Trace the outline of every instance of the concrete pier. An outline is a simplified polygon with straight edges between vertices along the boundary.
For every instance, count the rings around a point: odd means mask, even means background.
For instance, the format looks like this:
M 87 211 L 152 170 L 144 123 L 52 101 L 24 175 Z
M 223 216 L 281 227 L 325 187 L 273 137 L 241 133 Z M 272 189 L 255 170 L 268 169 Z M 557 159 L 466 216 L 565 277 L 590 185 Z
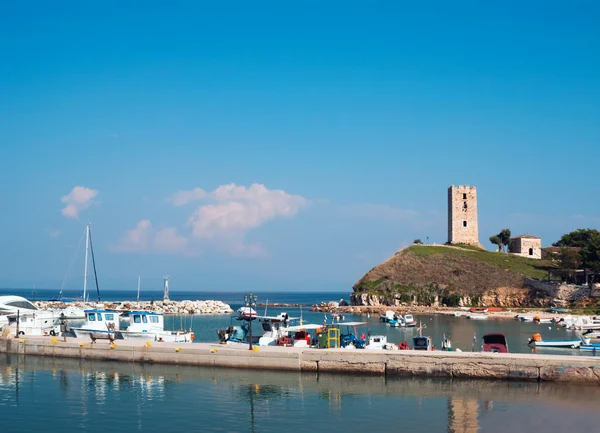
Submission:
M 70 338 L 65 342 L 47 337 L 28 337 L 20 339 L 0 339 L 0 353 L 129 362 L 254 369 L 281 370 L 304 372 L 326 372 L 388 376 L 411 376 L 565 382 L 600 385 L 600 358 L 589 356 L 573 356 L 466 352 L 422 351 L 386 351 L 269 347 L 261 347 L 251 352 L 246 345 L 223 345 L 215 343 L 203 343 L 185 344 L 152 342 L 149 346 L 142 342 L 119 340 L 113 346 L 106 341 L 99 341 L 93 344 L 89 340 Z

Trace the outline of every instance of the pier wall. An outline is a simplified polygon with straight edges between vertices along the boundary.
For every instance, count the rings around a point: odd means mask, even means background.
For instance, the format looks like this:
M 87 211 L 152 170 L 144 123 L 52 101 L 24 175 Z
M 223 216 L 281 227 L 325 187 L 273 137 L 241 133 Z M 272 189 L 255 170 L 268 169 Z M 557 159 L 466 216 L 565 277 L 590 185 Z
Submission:
M 600 385 L 600 359 L 592 356 L 574 356 L 464 352 L 378 351 L 360 350 L 264 347 L 252 352 L 244 347 L 231 347 L 226 345 L 199 343 L 178 345 L 174 343 L 155 343 L 149 346 L 120 341 L 113 346 L 105 342 L 92 343 L 77 341 L 63 342 L 31 337 L 27 339 L 0 339 L 0 353 L 4 353 L 51 357 L 57 357 L 140 363 L 222 367 L 249 369 L 358 374 L 388 376 L 413 376 L 567 382 Z

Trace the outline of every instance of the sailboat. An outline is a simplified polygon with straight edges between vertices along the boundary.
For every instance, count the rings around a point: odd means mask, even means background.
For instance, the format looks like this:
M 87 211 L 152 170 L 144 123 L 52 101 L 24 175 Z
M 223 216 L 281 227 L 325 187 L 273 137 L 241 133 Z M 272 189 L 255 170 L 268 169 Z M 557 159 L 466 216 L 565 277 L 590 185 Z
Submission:
M 85 248 L 84 271 L 83 291 L 81 299 L 85 302 L 89 302 L 89 294 L 87 290 L 87 285 L 89 262 L 89 254 L 91 251 L 93 269 L 96 283 L 97 295 L 97 301 L 100 302 L 100 295 L 96 271 L 96 267 L 91 235 L 91 224 L 87 222 L 85 233 Z M 61 312 L 68 319 L 79 319 L 86 318 L 86 315 L 83 309 L 75 306 L 68 306 L 55 310 L 60 316 Z M 61 288 L 59 299 L 61 301 L 63 292 Z
M 90 336 L 94 342 L 98 338 L 107 338 L 111 340 L 115 340 L 115 332 L 120 331 L 118 318 L 119 314 L 116 310 L 106 310 L 103 308 L 84 310 L 85 322 L 81 327 L 75 328 L 71 328 L 77 337 Z M 101 301 L 94 254 L 90 226 L 89 222 L 86 226 L 86 243 L 84 273 L 84 284 L 82 296 L 84 301 L 88 301 L 89 297 L 87 290 L 88 258 L 88 251 L 91 255 L 97 294 L 97 302 Z

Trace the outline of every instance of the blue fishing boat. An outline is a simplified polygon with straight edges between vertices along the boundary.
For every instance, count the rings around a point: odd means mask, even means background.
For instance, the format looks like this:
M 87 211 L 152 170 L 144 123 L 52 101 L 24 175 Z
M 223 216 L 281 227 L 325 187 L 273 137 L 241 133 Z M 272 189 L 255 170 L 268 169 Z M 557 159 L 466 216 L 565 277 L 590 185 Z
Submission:
M 578 348 L 583 351 L 591 351 L 595 353 L 597 352 L 600 353 L 600 344 L 583 344 Z

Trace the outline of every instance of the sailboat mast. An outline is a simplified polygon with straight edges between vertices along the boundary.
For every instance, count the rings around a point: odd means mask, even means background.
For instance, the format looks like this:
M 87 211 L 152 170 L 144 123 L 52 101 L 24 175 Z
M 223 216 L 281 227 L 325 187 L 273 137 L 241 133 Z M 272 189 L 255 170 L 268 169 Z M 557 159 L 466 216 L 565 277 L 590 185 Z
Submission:
M 140 282 L 141 278 L 142 277 L 138 276 L 138 280 L 137 295 L 137 302 L 141 301 L 140 300 Z
M 84 272 L 84 276 L 83 297 L 83 302 L 87 301 L 87 284 L 88 262 L 89 240 L 90 229 L 90 225 L 89 222 L 86 226 L 86 242 L 85 253 Z

